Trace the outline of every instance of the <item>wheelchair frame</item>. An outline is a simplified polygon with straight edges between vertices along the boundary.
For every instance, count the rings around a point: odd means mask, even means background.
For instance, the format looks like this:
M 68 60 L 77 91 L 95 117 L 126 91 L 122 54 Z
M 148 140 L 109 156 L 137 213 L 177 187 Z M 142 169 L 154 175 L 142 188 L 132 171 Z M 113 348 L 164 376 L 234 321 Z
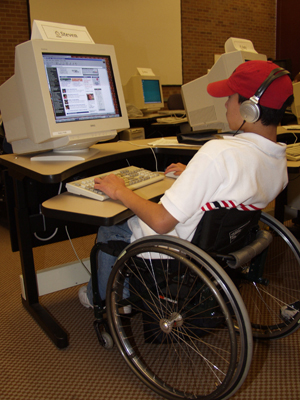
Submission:
M 97 255 L 102 244 L 96 244 L 91 253 L 91 264 L 94 292 L 94 312 L 96 319 L 94 325 L 101 345 L 110 349 L 114 342 L 132 371 L 149 387 L 161 396 L 170 399 L 228 399 L 240 388 L 248 373 L 252 359 L 253 339 L 269 340 L 284 337 L 292 333 L 300 327 L 300 314 L 298 304 L 300 297 L 300 246 L 297 240 L 284 225 L 268 214 L 262 212 L 259 223 L 260 229 L 272 235 L 273 240 L 245 259 L 234 269 L 228 265 L 234 258 L 234 254 L 209 254 L 193 244 L 178 238 L 162 235 L 143 238 L 127 246 L 120 254 L 111 272 L 107 287 L 106 302 L 107 321 L 103 317 L 103 305 L 97 289 Z M 283 317 L 281 309 L 297 303 L 294 316 L 288 320 Z M 123 306 L 131 306 L 131 314 L 122 314 Z

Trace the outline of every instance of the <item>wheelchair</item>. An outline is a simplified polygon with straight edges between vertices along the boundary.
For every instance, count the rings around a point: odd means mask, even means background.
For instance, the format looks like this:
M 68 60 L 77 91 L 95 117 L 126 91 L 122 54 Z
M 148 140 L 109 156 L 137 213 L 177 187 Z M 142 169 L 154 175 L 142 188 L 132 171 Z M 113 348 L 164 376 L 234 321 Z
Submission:
M 98 292 L 97 277 L 97 252 L 103 247 L 98 242 L 91 251 L 91 263 L 94 297 L 95 328 L 100 342 L 105 348 L 111 348 L 115 344 L 131 370 L 151 389 L 166 399 L 228 399 L 240 388 L 246 377 L 251 364 L 253 348 L 253 339 L 270 340 L 286 337 L 300 327 L 300 244 L 286 227 L 273 217 L 261 211 L 239 211 L 235 209 L 220 209 L 205 213 L 198 226 L 192 242 L 165 235 L 146 237 L 116 250 L 119 255 L 110 275 L 107 287 L 105 310 Z M 287 316 L 282 310 L 293 311 Z M 126 307 L 130 314 L 122 313 Z

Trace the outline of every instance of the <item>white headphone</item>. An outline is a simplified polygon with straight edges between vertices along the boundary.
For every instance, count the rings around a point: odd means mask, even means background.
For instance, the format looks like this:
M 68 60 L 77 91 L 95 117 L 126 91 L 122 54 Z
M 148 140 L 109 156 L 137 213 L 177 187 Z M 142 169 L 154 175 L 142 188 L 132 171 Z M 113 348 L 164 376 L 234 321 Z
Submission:
M 243 117 L 244 121 L 252 123 L 256 122 L 260 117 L 260 111 L 259 102 L 261 97 L 270 84 L 276 79 L 284 75 L 286 75 L 290 73 L 282 68 L 275 68 L 261 85 L 256 92 L 250 99 L 243 102 L 240 107 L 240 113 Z

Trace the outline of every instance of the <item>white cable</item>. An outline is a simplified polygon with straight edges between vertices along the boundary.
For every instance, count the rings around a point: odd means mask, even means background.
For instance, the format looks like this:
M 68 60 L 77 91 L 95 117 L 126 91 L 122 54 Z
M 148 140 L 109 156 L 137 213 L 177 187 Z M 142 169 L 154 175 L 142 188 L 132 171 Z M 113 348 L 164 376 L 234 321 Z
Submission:
M 58 228 L 56 228 L 52 235 L 50 237 L 44 238 L 39 237 L 35 231 L 34 234 L 34 235 L 38 240 L 43 241 L 48 241 L 50 240 L 57 234 Z
M 67 226 L 65 226 L 65 230 L 68 237 L 70 243 L 75 255 L 78 260 L 83 266 L 87 271 L 89 274 L 90 276 L 91 274 L 91 273 L 88 269 L 87 267 L 79 257 L 72 242 L 72 240 L 69 234 Z
M 154 157 L 155 163 L 155 169 L 158 173 L 158 163 L 156 155 L 153 148 L 147 144 L 145 145 L 140 145 L 130 141 L 120 140 L 117 142 L 121 142 L 130 143 L 132 145 L 133 145 L 137 147 L 149 148 L 151 150 Z
M 295 138 L 295 140 L 293 144 L 294 144 L 298 142 L 298 137 L 293 131 L 292 133 Z
M 52 239 L 57 234 L 58 230 L 56 227 L 52 235 L 46 238 L 42 238 L 38 236 L 36 232 L 34 232 L 34 235 L 38 240 L 43 241 L 48 241 Z M 44 231 L 46 231 L 46 224 L 44 215 L 42 213 L 43 221 Z M 62 182 L 60 182 L 58 191 L 58 195 L 61 194 L 62 186 Z M 41 211 L 40 209 L 40 213 L 41 215 Z M 41 206 L 40 207 L 41 209 Z
M 179 116 L 175 113 L 171 113 L 170 115 L 176 120 L 178 120 L 185 119 L 186 117 L 186 113 L 181 113 L 183 114 Z

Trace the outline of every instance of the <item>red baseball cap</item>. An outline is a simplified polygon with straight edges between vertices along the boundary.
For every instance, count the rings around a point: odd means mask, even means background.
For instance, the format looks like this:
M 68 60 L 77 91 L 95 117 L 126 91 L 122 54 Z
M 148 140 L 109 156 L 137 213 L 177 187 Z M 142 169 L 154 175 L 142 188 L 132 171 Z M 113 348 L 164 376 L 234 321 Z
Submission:
M 254 60 L 256 61 L 248 61 L 239 65 L 228 79 L 215 82 L 208 84 L 207 90 L 210 95 L 214 97 L 226 97 L 237 93 L 248 99 L 254 95 L 261 85 L 267 78 L 273 69 L 279 68 L 277 65 L 270 61 Z M 287 74 L 276 79 L 270 84 L 261 97 L 259 103 L 263 106 L 275 109 L 280 109 L 289 96 L 293 95 L 293 88 L 291 80 Z

